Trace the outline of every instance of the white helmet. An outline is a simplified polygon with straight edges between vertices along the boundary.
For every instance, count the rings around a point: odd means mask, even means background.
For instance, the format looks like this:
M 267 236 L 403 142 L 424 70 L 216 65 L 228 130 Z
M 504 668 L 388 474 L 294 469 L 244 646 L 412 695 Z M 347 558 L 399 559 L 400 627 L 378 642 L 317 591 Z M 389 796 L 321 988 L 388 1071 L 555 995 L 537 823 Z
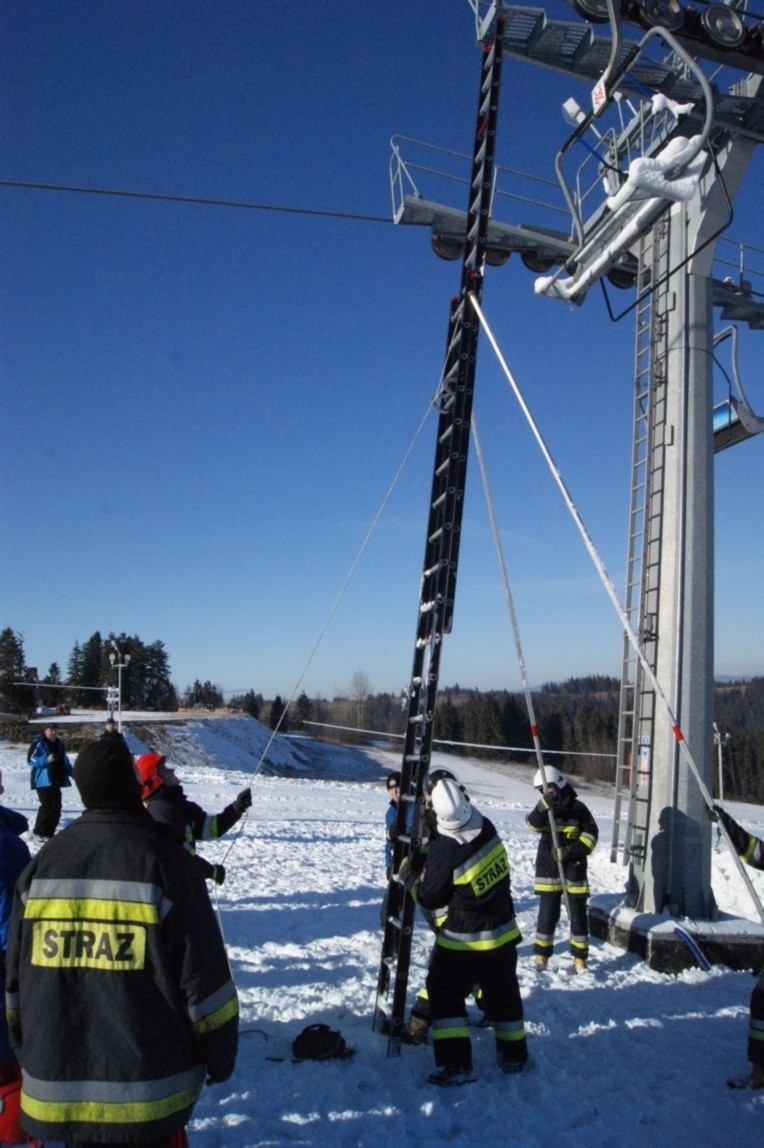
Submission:
M 457 782 L 451 779 L 443 778 L 436 782 L 432 791 L 432 807 L 436 815 L 439 829 L 446 833 L 454 832 L 466 826 L 472 816 L 472 809 L 469 799 Z
M 566 780 L 562 774 L 554 767 L 545 767 L 543 775 L 541 769 L 537 770 L 533 779 L 533 786 L 538 789 L 543 789 L 544 785 L 544 775 L 546 776 L 546 785 L 553 785 L 561 790 L 567 785 Z

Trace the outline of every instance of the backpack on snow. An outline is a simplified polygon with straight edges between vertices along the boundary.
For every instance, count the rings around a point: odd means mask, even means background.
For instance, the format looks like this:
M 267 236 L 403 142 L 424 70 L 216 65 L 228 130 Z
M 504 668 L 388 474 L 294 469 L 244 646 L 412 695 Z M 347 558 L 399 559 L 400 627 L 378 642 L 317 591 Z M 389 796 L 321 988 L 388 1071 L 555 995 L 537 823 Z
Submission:
M 294 1039 L 292 1046 L 293 1057 L 297 1061 L 302 1061 L 307 1059 L 318 1060 L 323 1060 L 335 1058 L 345 1059 L 353 1055 L 354 1050 L 348 1048 L 344 1039 L 338 1031 L 330 1029 L 328 1025 L 321 1023 L 316 1023 L 308 1026 Z

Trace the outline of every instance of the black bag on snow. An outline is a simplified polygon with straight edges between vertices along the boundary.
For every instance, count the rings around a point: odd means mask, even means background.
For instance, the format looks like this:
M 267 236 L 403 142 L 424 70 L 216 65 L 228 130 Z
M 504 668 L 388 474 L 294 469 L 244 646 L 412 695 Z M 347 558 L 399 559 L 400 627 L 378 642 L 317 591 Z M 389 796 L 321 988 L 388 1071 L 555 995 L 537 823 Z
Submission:
M 352 1056 L 354 1050 L 348 1048 L 344 1039 L 338 1031 L 330 1029 L 328 1025 L 321 1023 L 317 1023 L 307 1026 L 294 1040 L 292 1046 L 293 1057 L 297 1061 L 302 1061 L 307 1059 L 320 1060 L 335 1058 L 343 1059 Z

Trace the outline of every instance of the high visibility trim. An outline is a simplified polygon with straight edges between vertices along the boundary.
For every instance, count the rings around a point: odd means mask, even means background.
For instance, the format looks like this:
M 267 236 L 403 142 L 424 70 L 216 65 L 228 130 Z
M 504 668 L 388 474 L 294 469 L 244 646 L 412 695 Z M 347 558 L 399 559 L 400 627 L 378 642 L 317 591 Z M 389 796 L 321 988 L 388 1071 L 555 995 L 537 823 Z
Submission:
M 562 894 L 562 883 L 559 878 L 553 878 L 537 878 L 534 884 L 534 893 Z M 590 892 L 588 882 L 578 883 L 569 882 L 567 885 L 567 890 L 570 895 L 586 895 Z
M 204 1077 L 203 1068 L 198 1068 L 163 1079 L 148 1081 L 42 1081 L 34 1079 L 24 1072 L 21 1100 L 22 1111 L 32 1119 L 51 1124 L 74 1122 L 98 1124 L 144 1124 L 163 1119 L 194 1105 L 201 1089 Z
M 469 881 L 469 875 L 473 869 L 479 867 L 482 862 L 496 852 L 504 849 L 503 845 L 496 835 L 494 836 L 476 853 L 471 856 L 464 864 L 454 869 L 454 884 L 462 884 Z
M 592 835 L 590 833 L 582 832 L 579 838 L 580 843 L 586 848 L 590 854 L 595 848 L 597 839 Z
M 233 981 L 229 979 L 220 989 L 202 1001 L 188 1006 L 194 1030 L 199 1035 L 209 1032 L 221 1027 L 238 1014 L 238 999 Z
M 86 918 L 113 921 L 129 921 L 155 925 L 168 914 L 172 905 L 159 887 L 151 883 L 92 879 L 36 879 L 32 881 L 25 898 L 25 918 L 36 919 L 54 917 L 58 919 Z
M 491 1026 L 494 1030 L 495 1040 L 500 1041 L 511 1042 L 524 1040 L 526 1036 L 523 1020 L 501 1022 L 491 1021 Z
M 159 917 L 156 906 L 119 901 L 110 901 L 90 898 L 76 901 L 61 899 L 37 899 L 28 901 L 25 912 L 26 919 L 47 920 L 79 920 L 138 923 L 146 925 L 159 925 Z
M 764 1020 L 758 1020 L 751 1018 L 749 1028 L 748 1034 L 751 1039 L 759 1041 L 764 1041 Z
M 470 1034 L 469 1025 L 465 1017 L 456 1017 L 454 1018 L 443 1018 L 439 1020 L 433 1020 L 431 1025 L 432 1029 L 433 1040 L 440 1040 L 460 1038 L 470 1040 Z
M 217 815 L 212 816 L 207 814 L 204 819 L 202 831 L 202 840 L 209 840 L 216 839 L 220 836 L 217 825 Z
M 514 919 L 512 921 L 494 929 L 476 933 L 457 933 L 444 928 L 438 935 L 436 943 L 442 948 L 461 951 L 485 951 L 499 948 L 508 943 L 520 940 L 520 932 Z
M 745 862 L 750 863 L 753 857 L 758 842 L 756 837 L 749 835 L 746 850 L 741 854 L 742 858 Z

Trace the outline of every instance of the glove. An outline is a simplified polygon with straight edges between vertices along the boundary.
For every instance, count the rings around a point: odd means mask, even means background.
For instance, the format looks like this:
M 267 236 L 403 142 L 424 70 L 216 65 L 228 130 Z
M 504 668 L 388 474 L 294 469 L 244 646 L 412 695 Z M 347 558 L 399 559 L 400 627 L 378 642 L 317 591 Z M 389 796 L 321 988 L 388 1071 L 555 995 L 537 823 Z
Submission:
M 249 787 L 240 792 L 233 803 L 237 811 L 242 814 L 252 806 L 252 796 L 251 789 Z
M 709 817 L 712 821 L 721 821 L 728 833 L 732 836 L 739 827 L 732 817 L 720 806 L 714 803 L 713 810 L 713 816 L 711 810 L 707 810 Z
M 721 811 L 719 807 L 715 805 L 705 807 L 708 818 L 711 822 L 715 823 L 718 821 L 719 815 Z
M 390 841 L 396 841 L 400 835 L 400 831 L 398 827 L 397 823 L 393 823 L 388 830 L 387 836 Z
M 225 869 L 223 865 L 217 864 L 212 867 L 211 879 L 218 885 L 222 885 L 225 880 Z
M 560 863 L 564 863 L 570 855 L 570 848 L 566 845 L 559 846 L 553 850 L 555 860 Z
M 539 800 L 537 808 L 539 812 L 546 812 L 555 809 L 559 804 L 561 802 L 558 794 L 547 793 L 549 794 L 543 794 Z
M 402 862 L 398 871 L 397 876 L 398 880 L 403 884 L 407 891 L 410 891 L 417 882 L 418 876 L 414 871 L 409 858 L 407 856 Z

